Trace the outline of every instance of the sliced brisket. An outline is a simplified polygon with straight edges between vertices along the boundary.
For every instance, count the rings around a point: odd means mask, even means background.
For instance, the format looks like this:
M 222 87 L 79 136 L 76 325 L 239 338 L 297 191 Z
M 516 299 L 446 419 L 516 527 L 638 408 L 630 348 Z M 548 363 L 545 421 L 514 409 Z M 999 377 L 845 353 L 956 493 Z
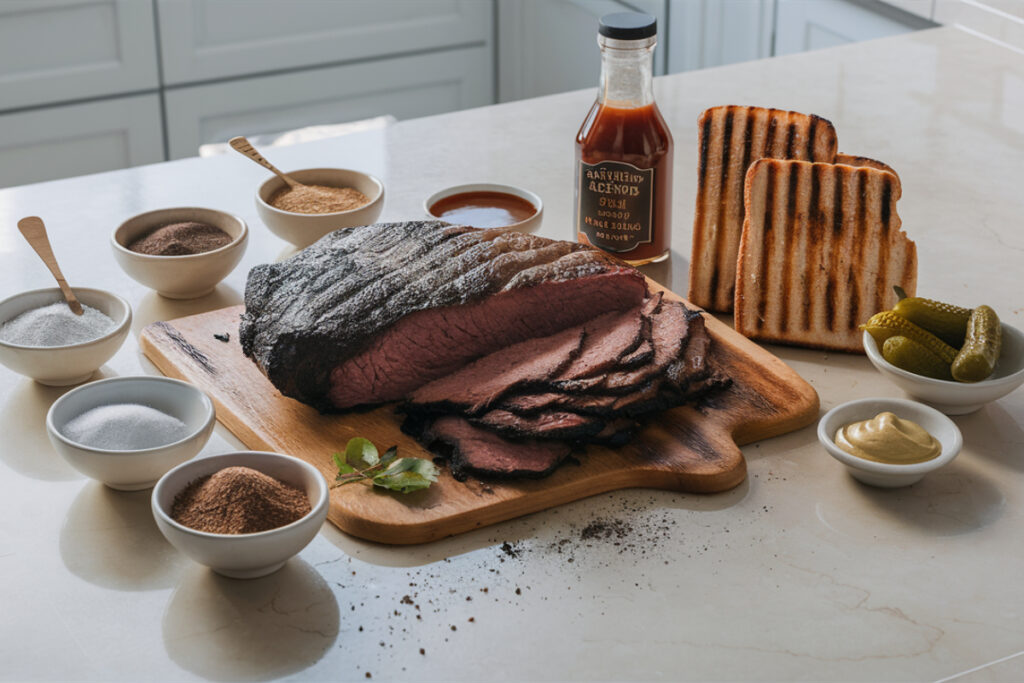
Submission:
M 576 326 L 551 336 L 531 339 L 504 348 L 475 361 L 457 371 L 423 386 L 411 393 L 410 404 L 434 412 L 459 412 L 475 414 L 483 410 L 511 387 L 555 375 L 578 358 L 584 339 L 583 327 Z
M 538 478 L 548 475 L 573 451 L 567 442 L 554 440 L 540 440 L 510 441 L 489 430 L 472 425 L 463 418 L 455 416 L 443 416 L 432 423 L 420 438 L 429 448 L 447 452 L 453 475 L 458 479 L 463 479 L 469 474 L 509 478 Z
M 702 320 L 699 315 L 692 312 L 678 302 L 666 301 L 651 315 L 651 339 L 654 349 L 652 361 L 632 369 L 620 369 L 587 377 L 560 379 L 551 383 L 551 388 L 564 393 L 579 392 L 591 392 L 615 394 L 629 393 L 643 386 L 653 379 L 661 377 L 668 367 L 681 358 L 683 350 L 693 336 L 706 334 L 702 325 L 698 324 L 699 329 L 690 330 L 691 314 L 696 315 L 696 320 Z
M 646 297 L 646 283 L 636 271 L 589 247 L 520 233 L 452 226 L 436 220 L 372 225 L 337 231 L 281 263 L 257 266 L 249 273 L 240 332 L 242 347 L 282 393 L 327 410 L 398 399 L 484 355 L 526 339 L 554 334 L 608 312 L 634 308 Z
M 552 410 L 540 412 L 530 416 L 523 416 L 507 410 L 496 409 L 489 411 L 478 418 L 471 418 L 470 423 L 489 429 L 509 438 L 535 438 L 544 439 L 581 440 L 599 433 L 605 428 L 605 420 L 595 416 L 587 416 L 573 412 Z
M 634 351 L 645 339 L 646 323 L 639 306 L 628 311 L 607 313 L 586 323 L 545 338 L 536 338 L 510 346 L 483 357 L 456 371 L 421 387 L 410 395 L 405 411 L 458 412 L 469 415 L 476 415 L 484 411 L 503 396 L 549 385 L 555 377 L 581 377 L 604 372 L 618 365 L 620 359 Z

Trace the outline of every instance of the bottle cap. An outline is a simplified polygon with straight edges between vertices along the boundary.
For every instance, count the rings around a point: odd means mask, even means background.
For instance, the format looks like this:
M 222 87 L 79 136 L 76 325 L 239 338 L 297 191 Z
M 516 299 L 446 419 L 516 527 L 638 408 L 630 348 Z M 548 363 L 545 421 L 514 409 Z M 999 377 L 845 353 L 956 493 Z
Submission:
M 619 40 L 635 40 L 649 38 L 655 36 L 657 32 L 657 21 L 655 17 L 646 14 L 634 12 L 609 13 L 601 17 L 599 24 L 599 34 L 606 37 Z

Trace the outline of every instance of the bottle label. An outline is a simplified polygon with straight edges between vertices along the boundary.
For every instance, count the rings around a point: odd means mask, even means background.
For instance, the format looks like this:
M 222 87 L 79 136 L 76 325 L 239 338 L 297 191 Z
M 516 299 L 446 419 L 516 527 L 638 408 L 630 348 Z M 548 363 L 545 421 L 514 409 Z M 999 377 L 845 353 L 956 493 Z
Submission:
M 629 252 L 640 245 L 652 242 L 654 169 L 641 169 L 624 162 L 608 161 L 592 164 L 580 161 L 578 169 L 577 216 L 577 231 L 585 236 L 591 244 L 607 251 L 619 253 Z

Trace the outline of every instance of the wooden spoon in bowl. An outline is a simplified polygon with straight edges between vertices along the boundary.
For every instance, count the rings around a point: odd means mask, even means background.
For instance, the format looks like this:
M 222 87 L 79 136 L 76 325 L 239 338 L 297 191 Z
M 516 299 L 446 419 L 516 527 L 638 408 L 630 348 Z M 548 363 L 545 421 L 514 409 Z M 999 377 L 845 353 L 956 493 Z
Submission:
M 259 153 L 244 136 L 238 136 L 229 140 L 229 145 L 234 149 L 248 158 L 254 161 L 275 174 L 288 184 L 290 188 L 295 188 L 305 186 L 279 170 Z
M 41 259 L 55 278 L 72 312 L 76 315 L 82 315 L 84 309 L 65 279 L 54 256 L 47 234 L 45 226 L 41 218 L 34 216 L 21 219 L 18 223 L 19 230 L 29 244 Z

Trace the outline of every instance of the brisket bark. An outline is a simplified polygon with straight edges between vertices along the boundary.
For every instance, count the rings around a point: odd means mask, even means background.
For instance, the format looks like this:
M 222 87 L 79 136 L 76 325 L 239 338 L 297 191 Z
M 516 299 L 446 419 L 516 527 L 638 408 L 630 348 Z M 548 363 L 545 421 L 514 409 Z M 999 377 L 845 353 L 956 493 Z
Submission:
M 433 221 L 377 224 L 333 232 L 284 262 L 254 267 L 248 277 L 240 334 L 241 346 L 282 393 L 327 411 L 399 399 L 423 385 L 455 371 L 475 359 L 524 340 L 550 335 L 586 322 L 602 314 L 637 307 L 646 295 L 646 284 L 641 274 L 596 250 L 582 245 L 500 230 L 480 230 Z

